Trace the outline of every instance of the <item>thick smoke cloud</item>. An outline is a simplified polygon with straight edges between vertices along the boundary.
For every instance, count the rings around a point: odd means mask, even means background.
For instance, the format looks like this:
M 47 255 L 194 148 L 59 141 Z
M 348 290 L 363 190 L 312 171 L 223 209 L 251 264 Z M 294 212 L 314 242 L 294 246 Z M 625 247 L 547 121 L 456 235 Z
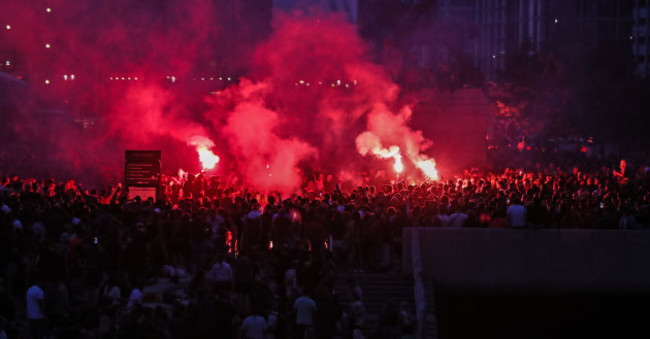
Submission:
M 221 27 L 215 23 L 215 2 L 208 0 L 134 2 L 127 0 L 105 2 L 89 1 L 51 0 L 46 2 L 13 1 L 4 5 L 0 19 L 4 24 L 2 51 L 12 51 L 6 57 L 16 65 L 16 69 L 27 74 L 25 78 L 32 88 L 33 96 L 23 99 L 33 119 L 42 121 L 44 128 L 31 132 L 29 148 L 34 157 L 44 159 L 49 163 L 46 170 L 27 167 L 14 167 L 25 175 L 73 176 L 96 185 L 113 182 L 122 175 L 124 149 L 162 149 L 164 164 L 180 166 L 197 167 L 196 157 L 186 156 L 190 137 L 207 134 L 196 118 L 199 114 L 184 106 L 186 93 L 166 87 L 161 80 L 170 73 L 179 79 L 186 78 L 197 71 L 197 65 L 215 55 L 217 49 L 207 42 L 220 34 Z M 24 132 L 34 122 L 25 116 L 16 118 L 14 127 Z M 8 173 L 13 167 L 9 166 L 3 170 Z M 81 120 L 87 129 L 80 127 Z
M 240 166 L 239 171 L 244 181 L 257 189 L 265 191 L 281 191 L 286 192 L 301 185 L 301 174 L 297 164 L 302 160 L 308 160 L 316 154 L 316 149 L 304 141 L 294 137 L 288 137 L 284 138 L 273 132 L 280 124 L 280 117 L 277 113 L 266 108 L 262 103 L 247 98 L 238 104 L 228 118 L 227 123 L 223 130 L 235 159 Z
M 381 66 L 371 61 L 366 43 L 357 35 L 355 27 L 338 15 L 316 9 L 280 14 L 274 20 L 272 34 L 263 42 L 252 47 L 250 41 L 240 41 L 236 51 L 255 51 L 250 54 L 230 55 L 211 44 L 226 33 L 211 0 L 194 0 L 175 5 L 148 3 L 135 4 L 126 0 L 102 4 L 94 2 L 70 5 L 69 1 L 61 0 L 52 6 L 53 11 L 66 10 L 47 24 L 56 27 L 57 33 L 49 39 L 52 45 L 70 52 L 68 56 L 56 54 L 56 61 L 38 55 L 44 38 L 29 30 L 19 31 L 11 42 L 41 75 L 53 70 L 59 74 L 77 73 L 77 95 L 88 96 L 81 116 L 100 116 L 102 122 L 89 133 L 69 123 L 60 123 L 50 134 L 74 136 L 66 142 L 55 140 L 45 149 L 56 162 L 53 166 L 72 169 L 64 173 L 77 176 L 83 173 L 100 181 L 113 181 L 123 172 L 123 149 L 162 149 L 163 165 L 172 172 L 179 166 L 194 172 L 200 170 L 195 147 L 209 148 L 221 156 L 222 160 L 213 174 L 226 174 L 225 170 L 237 172 L 246 184 L 257 190 L 292 192 L 304 181 L 306 173 L 323 172 L 336 174 L 374 164 L 370 155 L 362 156 L 357 149 L 359 135 L 373 135 L 382 148 L 398 147 L 410 176 L 422 176 L 417 169 L 427 157 L 421 154 L 432 143 L 409 126 L 410 108 L 400 101 L 399 90 Z M 205 88 L 192 87 L 187 83 L 195 74 L 217 74 L 224 70 L 210 62 L 223 59 L 247 71 L 238 83 L 204 96 Z M 67 93 L 58 79 L 48 87 L 34 80 L 34 88 L 44 95 Z M 20 4 L 11 8 L 27 22 L 41 26 L 40 16 Z M 132 82 L 92 78 L 104 74 L 114 77 L 133 77 Z M 393 162 L 382 160 L 379 164 L 391 168 Z M 177 83 L 163 80 L 172 75 Z M 107 14 L 100 18 L 96 13 L 107 10 Z

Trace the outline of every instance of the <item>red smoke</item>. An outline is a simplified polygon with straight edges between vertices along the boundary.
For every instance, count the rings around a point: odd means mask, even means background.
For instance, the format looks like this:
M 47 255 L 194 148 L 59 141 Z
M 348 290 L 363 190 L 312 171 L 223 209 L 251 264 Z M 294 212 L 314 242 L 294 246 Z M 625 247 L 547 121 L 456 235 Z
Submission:
M 356 34 L 356 28 L 338 15 L 315 10 L 279 15 L 274 22 L 272 35 L 256 47 L 243 38 L 231 51 L 254 51 L 250 57 L 247 53 L 233 55 L 209 42 L 227 38 L 226 21 L 231 19 L 219 14 L 212 0 L 193 0 L 165 5 L 120 0 L 103 3 L 59 0 L 50 2 L 52 13 L 33 11 L 34 5 L 12 4 L 7 7 L 19 19 L 12 27 L 12 38 L 7 42 L 36 78 L 28 79 L 45 98 L 70 99 L 75 108 L 71 114 L 81 118 L 102 117 L 101 122 L 87 131 L 70 122 L 62 122 L 49 132 L 54 136 L 74 136 L 70 139 L 53 137 L 54 142 L 43 149 L 59 168 L 71 168 L 65 174 L 98 178 L 111 182 L 123 172 L 124 149 L 162 149 L 164 167 L 173 172 L 179 166 L 194 172 L 200 170 L 196 148 L 210 149 L 222 157 L 219 166 L 235 170 L 249 186 L 262 191 L 293 191 L 302 183 L 304 166 L 331 173 L 357 168 L 368 161 L 357 152 L 357 136 L 364 132 L 375 134 L 383 147 L 398 146 L 411 176 L 420 176 L 417 163 L 429 159 L 421 153 L 432 143 L 409 127 L 410 109 L 399 102 L 399 90 L 381 66 L 371 61 L 366 43 Z M 234 67 L 248 71 L 238 84 L 209 95 L 205 101 L 197 98 L 206 88 L 189 84 L 194 77 L 203 77 L 234 76 Z M 57 74 L 48 86 L 43 81 L 44 74 Z M 75 83 L 62 79 L 67 74 L 76 74 Z M 165 78 L 169 76 L 179 79 L 175 84 Z M 46 50 L 43 46 L 46 41 L 52 46 Z M 386 169 L 394 163 L 386 160 Z
M 163 166 L 182 166 L 197 169 L 196 153 L 187 157 L 189 138 L 205 134 L 198 117 L 200 113 L 185 105 L 187 93 L 165 87 L 161 81 L 168 75 L 185 79 L 195 72 L 198 64 L 216 53 L 207 41 L 220 33 L 221 29 L 215 22 L 214 0 L 191 0 L 180 2 L 138 2 L 119 0 L 107 2 L 60 0 L 46 2 L 12 1 L 3 4 L 0 22 L 6 22 L 12 29 L 1 32 L 0 60 L 11 59 L 16 76 L 24 76 L 36 94 L 32 97 L 23 99 L 25 109 L 35 114 L 45 127 L 29 137 L 40 141 L 30 145 L 30 151 L 51 164 L 48 172 L 42 173 L 28 167 L 22 175 L 42 175 L 73 176 L 97 184 L 115 181 L 123 174 L 124 149 L 163 149 Z M 30 130 L 20 125 L 28 126 L 34 124 L 21 116 L 13 129 Z M 61 109 L 44 114 L 40 106 Z M 41 106 L 43 99 L 51 103 Z
M 340 16 L 318 12 L 283 14 L 275 23 L 274 31 L 270 38 L 257 49 L 254 70 L 259 82 L 243 81 L 216 99 L 216 109 L 207 115 L 218 131 L 225 116 L 228 122 L 222 131 L 229 136 L 230 149 L 235 151 L 239 172 L 244 174 L 246 182 L 262 189 L 292 190 L 301 180 L 299 166 L 302 160 L 317 170 L 337 172 L 357 168 L 365 161 L 356 152 L 357 136 L 363 133 L 376 135 L 378 142 L 386 147 L 393 145 L 402 152 L 386 156 L 394 159 L 395 171 L 402 172 L 402 153 L 411 163 L 412 175 L 419 176 L 419 163 L 429 158 L 420 153 L 432 144 L 419 132 L 408 127 L 411 111 L 409 107 L 403 107 L 397 115 L 390 110 L 398 105 L 399 89 L 390 79 L 382 67 L 370 61 L 366 45 L 356 33 L 354 26 L 344 21 Z

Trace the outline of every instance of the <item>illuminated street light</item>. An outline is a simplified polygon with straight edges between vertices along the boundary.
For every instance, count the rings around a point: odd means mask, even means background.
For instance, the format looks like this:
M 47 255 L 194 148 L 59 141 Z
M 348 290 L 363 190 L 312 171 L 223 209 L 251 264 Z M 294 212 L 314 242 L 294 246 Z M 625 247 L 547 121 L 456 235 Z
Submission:
M 49 48 L 48 49 L 51 47 L 49 43 L 47 43 L 46 45 L 45 43 L 45 48 Z
M 6 25 L 6 29 L 9 30 L 11 29 L 11 25 Z

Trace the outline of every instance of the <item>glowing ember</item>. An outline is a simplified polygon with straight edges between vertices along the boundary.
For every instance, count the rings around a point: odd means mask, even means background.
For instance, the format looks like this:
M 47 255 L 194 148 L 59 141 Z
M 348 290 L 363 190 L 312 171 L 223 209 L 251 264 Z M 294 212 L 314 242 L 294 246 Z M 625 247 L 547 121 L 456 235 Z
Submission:
M 438 180 L 439 178 L 438 172 L 435 166 L 435 161 L 432 159 L 427 159 L 429 160 L 424 160 L 418 161 L 416 165 L 421 169 L 427 178 L 427 179 L 434 180 Z
M 217 163 L 219 162 L 220 158 L 211 151 L 205 146 L 201 145 L 202 146 L 197 146 L 197 151 L 199 155 L 199 159 L 203 166 L 203 170 L 210 169 L 214 168 Z

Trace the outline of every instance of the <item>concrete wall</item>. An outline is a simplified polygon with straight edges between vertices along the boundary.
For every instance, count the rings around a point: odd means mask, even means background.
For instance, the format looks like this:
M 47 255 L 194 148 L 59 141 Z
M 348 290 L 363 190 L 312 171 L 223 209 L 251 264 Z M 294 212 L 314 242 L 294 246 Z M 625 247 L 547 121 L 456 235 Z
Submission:
M 512 291 L 533 292 L 537 291 L 564 292 L 596 292 L 600 291 L 623 292 L 650 291 L 650 232 L 641 231 L 569 230 L 515 230 L 406 228 L 403 237 L 403 266 L 405 274 L 412 274 L 411 241 L 414 230 L 419 232 L 424 278 L 434 282 L 434 286 L 462 290 Z

